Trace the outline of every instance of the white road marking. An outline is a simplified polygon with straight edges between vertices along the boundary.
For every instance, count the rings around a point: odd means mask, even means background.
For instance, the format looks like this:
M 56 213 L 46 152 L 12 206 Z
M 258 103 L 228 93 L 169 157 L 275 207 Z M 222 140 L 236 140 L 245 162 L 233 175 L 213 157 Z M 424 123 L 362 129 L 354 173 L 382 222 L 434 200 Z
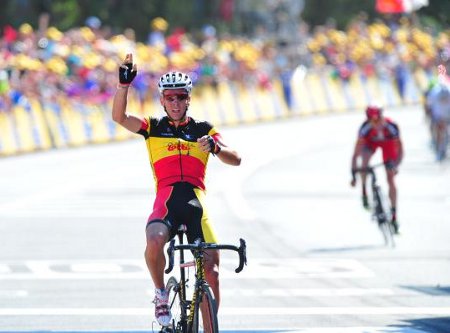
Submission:
M 297 288 L 293 289 L 287 288 L 253 289 L 239 288 L 240 289 L 230 288 L 224 288 L 221 292 L 221 296 L 231 296 L 256 297 L 294 298 L 292 297 L 350 297 L 371 295 L 382 296 L 391 296 L 395 294 L 392 289 L 384 288 Z M 150 289 L 146 291 L 150 297 L 154 297 L 154 289 Z
M 287 279 L 314 278 L 320 277 L 325 278 L 364 278 L 373 277 L 374 273 L 365 266 L 356 260 L 350 259 L 302 258 L 278 258 L 260 259 L 256 258 L 251 260 L 251 263 L 239 274 L 239 278 L 262 279 L 278 279 L 283 278 Z M 231 271 L 226 271 L 220 275 L 235 274 Z
M 328 327 L 324 328 L 311 328 L 295 329 L 293 330 L 288 328 L 275 331 L 281 333 L 390 333 L 388 332 L 397 333 L 430 333 L 425 331 L 414 329 L 406 327 Z M 271 332 L 267 330 L 257 330 L 245 330 L 248 331 L 265 333 Z M 231 333 L 233 332 L 237 333 L 241 331 L 237 330 L 226 331 Z
M 450 307 L 247 307 L 228 308 L 224 307 L 220 309 L 220 316 L 263 316 L 274 315 L 281 316 L 304 315 L 425 315 L 446 316 L 450 316 Z M 90 316 L 107 315 L 148 316 L 149 308 L 129 308 L 0 308 L 0 316 L 31 316 L 38 315 L 67 316 L 86 315 Z
M 0 298 L 18 298 L 27 297 L 29 293 L 28 292 L 27 290 L 0 290 Z
M 330 297 L 353 296 L 376 295 L 381 295 L 385 296 L 394 295 L 393 290 L 386 288 L 302 288 L 290 289 L 272 288 L 270 289 L 247 289 L 223 290 L 222 294 L 238 295 L 241 294 L 245 296 L 258 297 L 258 296 L 265 297 L 297 297 L 301 296 L 306 297 L 312 296 L 317 297 Z
M 13 280 L 30 279 L 149 279 L 148 272 L 144 260 L 136 259 L 126 259 L 122 260 L 34 260 L 19 262 L 0 262 L 0 280 L 5 279 Z M 248 266 L 239 274 L 235 274 L 236 259 L 222 258 L 221 263 L 221 279 L 270 279 L 274 280 L 285 279 L 330 278 L 366 278 L 374 276 L 373 272 L 357 261 L 352 259 L 293 258 L 268 258 L 264 259 L 260 258 L 252 259 Z

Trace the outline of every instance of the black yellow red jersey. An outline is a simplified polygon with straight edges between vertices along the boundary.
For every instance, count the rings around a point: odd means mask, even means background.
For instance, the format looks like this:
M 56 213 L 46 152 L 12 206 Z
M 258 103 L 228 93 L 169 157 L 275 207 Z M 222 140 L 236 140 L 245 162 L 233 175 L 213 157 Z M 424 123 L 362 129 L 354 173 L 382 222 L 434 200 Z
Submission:
M 197 121 L 190 117 L 184 122 L 175 127 L 166 115 L 165 117 L 159 118 L 150 117 L 143 120 L 141 129 L 137 132 L 145 137 L 150 163 L 152 168 L 157 190 L 178 182 L 187 182 L 199 188 L 205 190 L 205 176 L 209 153 L 202 152 L 196 140 L 206 135 L 212 136 L 216 142 L 220 139 L 220 135 L 214 127 L 207 121 Z

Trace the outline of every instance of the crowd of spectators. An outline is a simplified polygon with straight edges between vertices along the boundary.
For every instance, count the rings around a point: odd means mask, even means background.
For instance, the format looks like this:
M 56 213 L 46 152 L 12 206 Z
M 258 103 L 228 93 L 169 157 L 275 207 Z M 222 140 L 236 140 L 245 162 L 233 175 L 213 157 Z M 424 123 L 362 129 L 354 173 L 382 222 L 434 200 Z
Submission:
M 170 27 L 166 19 L 158 17 L 150 21 L 148 40 L 137 41 L 133 30 L 129 29 L 114 35 L 95 17 L 88 18 L 83 27 L 76 27 L 64 32 L 52 26 L 32 27 L 28 22 L 16 27 L 8 25 L 1 27 L 0 52 L 0 112 L 10 110 L 12 105 L 30 97 L 56 101 L 62 97 L 89 103 L 107 103 L 114 92 L 117 79 L 117 66 L 129 52 L 133 53 L 139 73 L 134 83 L 134 88 L 142 100 L 154 97 L 156 93 L 155 80 L 161 73 L 174 69 L 190 73 L 198 85 L 215 85 L 224 81 L 270 89 L 274 77 L 288 83 L 294 70 L 300 66 L 308 70 L 325 72 L 339 80 L 348 81 L 354 74 L 395 78 L 400 92 L 405 76 L 419 66 L 431 75 L 437 64 L 448 61 L 450 54 L 450 31 L 435 31 L 419 25 L 406 16 L 392 23 L 380 19 L 370 23 L 365 14 L 359 14 L 345 30 L 339 30 L 331 23 L 311 28 L 304 21 L 298 25 L 296 38 L 288 41 L 266 33 L 263 28 L 250 37 L 224 34 L 219 35 L 213 26 L 205 26 L 200 34 L 193 34 L 181 27 Z

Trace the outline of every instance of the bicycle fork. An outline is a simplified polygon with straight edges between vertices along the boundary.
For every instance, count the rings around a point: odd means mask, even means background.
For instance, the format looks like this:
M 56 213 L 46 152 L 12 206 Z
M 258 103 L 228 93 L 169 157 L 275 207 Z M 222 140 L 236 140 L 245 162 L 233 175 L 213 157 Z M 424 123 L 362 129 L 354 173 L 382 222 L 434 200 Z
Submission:
M 204 281 L 205 276 L 203 262 L 203 255 L 199 255 L 195 260 L 196 272 L 196 284 L 194 288 L 194 292 L 192 296 L 192 299 L 190 305 L 190 309 L 195 310 L 197 306 L 198 307 L 199 307 L 202 299 L 202 296 L 201 281 Z M 192 324 L 194 320 L 194 315 L 195 311 L 190 311 L 188 319 L 188 326 Z

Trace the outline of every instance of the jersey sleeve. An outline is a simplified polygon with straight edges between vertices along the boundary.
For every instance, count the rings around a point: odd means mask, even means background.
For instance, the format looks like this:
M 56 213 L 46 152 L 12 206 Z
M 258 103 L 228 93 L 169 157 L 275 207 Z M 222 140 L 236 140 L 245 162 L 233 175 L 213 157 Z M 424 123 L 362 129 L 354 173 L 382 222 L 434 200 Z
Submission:
M 148 138 L 150 134 L 151 120 L 150 118 L 144 118 L 141 123 L 141 127 L 138 131 L 137 133 L 142 135 L 146 139 Z
M 217 129 L 217 128 L 210 124 L 211 123 L 206 123 L 209 129 L 207 134 L 213 137 L 213 138 L 216 143 L 221 142 L 219 143 L 223 144 L 222 136 L 221 135 Z
M 370 130 L 370 126 L 369 122 L 365 121 L 360 127 L 358 131 L 357 137 L 357 141 L 359 144 L 363 144 L 367 143 L 369 135 Z
M 385 126 L 385 130 L 387 131 L 387 136 L 391 139 L 398 139 L 400 136 L 400 131 L 399 127 L 396 122 L 394 122 L 391 118 L 385 117 L 385 120 L 386 122 L 384 126 Z

